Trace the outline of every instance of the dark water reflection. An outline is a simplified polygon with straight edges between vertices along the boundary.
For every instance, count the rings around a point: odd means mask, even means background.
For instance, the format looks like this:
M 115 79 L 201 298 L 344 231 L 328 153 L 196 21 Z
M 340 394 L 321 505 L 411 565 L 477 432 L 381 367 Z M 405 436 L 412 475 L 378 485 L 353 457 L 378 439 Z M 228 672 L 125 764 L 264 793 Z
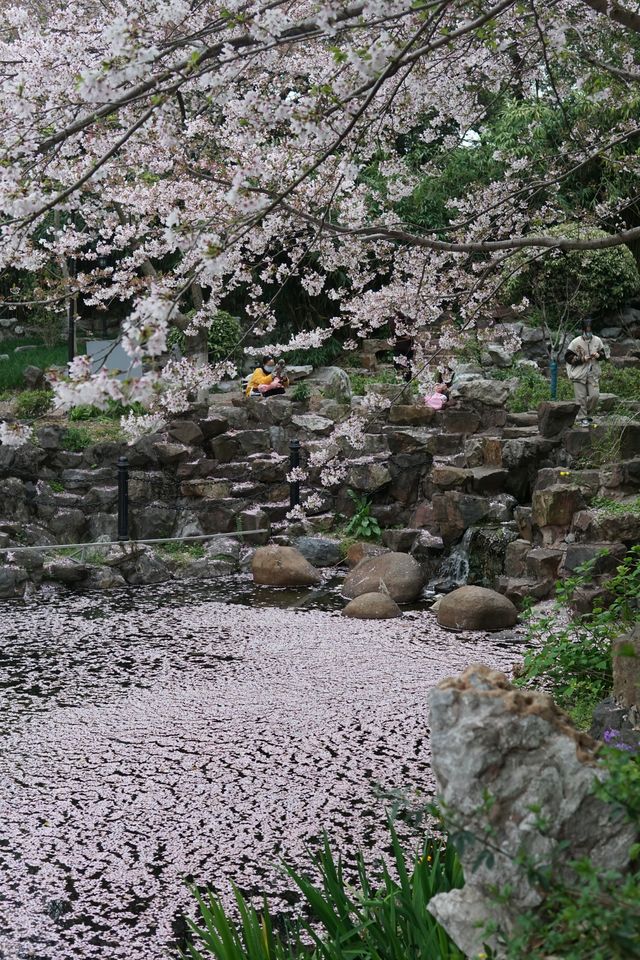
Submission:
M 29 603 L 7 602 L 0 609 L 0 958 L 43 960 L 153 960 L 165 956 L 177 913 L 191 905 L 185 878 L 228 892 L 230 879 L 246 891 L 271 890 L 285 904 L 288 886 L 277 865 L 279 855 L 304 864 L 306 845 L 326 830 L 342 850 L 359 844 L 378 856 L 386 848 L 383 793 L 399 788 L 431 792 L 426 692 L 439 679 L 479 659 L 504 669 L 518 656 L 512 640 L 443 633 L 430 614 L 411 610 L 401 621 L 359 623 L 339 617 L 338 580 L 313 591 L 276 591 L 254 587 L 247 577 L 231 581 L 187 583 L 98 594 L 41 598 Z

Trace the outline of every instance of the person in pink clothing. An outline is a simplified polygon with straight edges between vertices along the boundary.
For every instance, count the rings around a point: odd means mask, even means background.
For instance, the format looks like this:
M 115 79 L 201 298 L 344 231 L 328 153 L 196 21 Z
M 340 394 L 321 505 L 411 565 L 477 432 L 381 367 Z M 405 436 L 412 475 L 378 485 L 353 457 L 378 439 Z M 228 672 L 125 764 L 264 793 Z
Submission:
M 435 410 L 440 410 L 444 408 L 448 401 L 448 386 L 444 383 L 439 383 L 435 385 L 433 393 L 425 397 L 425 404 Z

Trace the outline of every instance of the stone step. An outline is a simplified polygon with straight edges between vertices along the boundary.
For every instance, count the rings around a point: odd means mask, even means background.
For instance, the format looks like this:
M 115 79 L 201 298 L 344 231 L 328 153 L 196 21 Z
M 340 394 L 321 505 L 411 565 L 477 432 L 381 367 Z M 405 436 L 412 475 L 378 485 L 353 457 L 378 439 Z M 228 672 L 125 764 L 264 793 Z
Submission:
M 517 439 L 523 437 L 533 437 L 539 434 L 537 423 L 535 425 L 515 426 L 505 426 L 502 431 L 502 435 L 504 439 Z

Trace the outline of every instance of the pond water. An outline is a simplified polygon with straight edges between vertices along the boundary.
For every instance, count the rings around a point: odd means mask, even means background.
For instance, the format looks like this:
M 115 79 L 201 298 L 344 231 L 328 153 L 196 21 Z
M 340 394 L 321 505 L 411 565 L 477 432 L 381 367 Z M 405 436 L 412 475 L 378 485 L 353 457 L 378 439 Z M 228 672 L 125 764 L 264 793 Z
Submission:
M 278 908 L 286 904 L 288 886 L 278 862 L 282 857 L 304 866 L 307 849 L 326 831 L 339 850 L 362 846 L 372 859 L 384 853 L 388 843 L 384 794 L 399 789 L 429 795 L 434 787 L 429 767 L 428 688 L 478 659 L 505 670 L 520 653 L 518 641 L 442 631 L 430 613 L 408 612 L 403 619 L 381 623 L 346 620 L 330 607 L 337 605 L 336 584 L 327 584 L 310 602 L 326 609 L 306 609 L 311 592 L 258 590 L 242 578 L 226 582 L 190 583 L 101 594 L 56 596 L 0 604 L 0 960 L 157 960 L 171 956 L 182 913 L 194 911 L 186 880 L 228 894 L 231 880 L 245 892 L 270 891 Z

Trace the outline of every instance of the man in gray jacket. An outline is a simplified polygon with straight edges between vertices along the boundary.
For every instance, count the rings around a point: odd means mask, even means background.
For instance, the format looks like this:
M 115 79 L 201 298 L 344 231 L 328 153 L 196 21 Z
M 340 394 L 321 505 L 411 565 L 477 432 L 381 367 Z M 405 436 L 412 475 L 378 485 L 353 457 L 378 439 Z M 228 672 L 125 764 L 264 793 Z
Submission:
M 569 345 L 565 357 L 567 365 L 567 376 L 573 383 L 575 399 L 579 406 L 578 417 L 583 426 L 588 426 L 592 421 L 592 415 L 597 407 L 599 396 L 599 380 L 601 372 L 599 361 L 605 358 L 606 354 L 604 343 L 598 336 L 593 335 L 591 327 L 593 322 L 589 319 L 584 319 L 581 324 L 582 330 L 581 335 L 573 339 Z

